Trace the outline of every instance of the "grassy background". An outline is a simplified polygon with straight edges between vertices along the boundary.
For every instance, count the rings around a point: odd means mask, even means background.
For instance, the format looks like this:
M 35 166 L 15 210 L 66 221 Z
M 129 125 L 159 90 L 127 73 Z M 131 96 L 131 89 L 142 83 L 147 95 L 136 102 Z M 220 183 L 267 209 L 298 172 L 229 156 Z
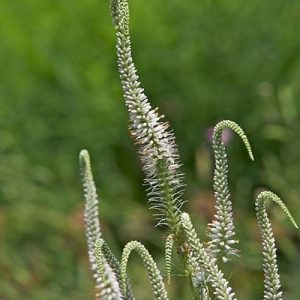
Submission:
M 163 270 L 163 243 L 166 233 L 157 228 L 153 229 L 154 221 L 147 207 L 139 163 L 127 131 L 127 115 L 122 98 L 120 84 L 116 66 L 115 39 L 107 1 L 86 0 L 64 1 L 19 1 L 1 0 L 0 5 L 0 268 L 0 300 L 93 299 L 92 282 L 88 267 L 82 217 L 83 203 L 76 156 L 83 147 L 89 149 L 93 159 L 95 176 L 101 197 L 100 211 L 104 235 L 118 256 L 124 243 L 134 239 L 140 240 L 148 246 Z M 207 129 L 223 118 L 235 120 L 245 129 L 253 146 L 256 162 L 251 163 L 239 140 L 235 137 L 228 146 L 231 186 L 242 255 L 228 271 L 232 283 L 241 299 L 261 299 L 262 285 L 260 239 L 254 215 L 253 198 L 261 188 L 270 188 L 284 199 L 296 219 L 300 224 L 300 83 L 300 43 L 298 31 L 300 24 L 300 2 L 295 0 L 281 1 L 254 0 L 250 2 L 234 0 L 211 1 L 179 0 L 152 1 L 130 0 L 134 57 L 146 91 L 154 106 L 159 106 L 170 122 L 176 134 L 187 184 L 185 197 L 188 201 L 184 209 L 190 212 L 200 232 L 205 234 L 205 224 L 211 220 L 213 210 L 212 171 L 213 163 Z M 280 268 L 286 299 L 299 299 L 300 238 L 278 208 L 270 207 L 279 250 Z M 138 299 L 151 299 L 145 273 L 137 259 L 131 258 L 130 273 Z M 179 268 L 175 268 L 173 284 L 169 288 L 173 299 L 191 299 Z

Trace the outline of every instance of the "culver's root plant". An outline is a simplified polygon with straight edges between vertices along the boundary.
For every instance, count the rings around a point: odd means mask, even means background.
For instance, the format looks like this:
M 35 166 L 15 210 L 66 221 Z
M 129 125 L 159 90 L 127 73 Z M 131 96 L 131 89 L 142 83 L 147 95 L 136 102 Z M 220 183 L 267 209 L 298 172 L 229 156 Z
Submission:
M 207 228 L 207 236 L 205 241 L 199 238 L 188 214 L 182 211 L 183 200 L 183 188 L 179 157 L 174 136 L 163 116 L 158 114 L 157 109 L 153 109 L 140 83 L 131 53 L 131 46 L 129 28 L 129 8 L 126 0 L 111 0 L 111 12 L 116 31 L 116 36 L 118 67 L 126 106 L 129 114 L 130 128 L 130 133 L 137 146 L 144 173 L 149 201 L 158 225 L 164 226 L 169 233 L 165 246 L 166 275 L 164 279 L 149 251 L 139 241 L 131 241 L 125 246 L 120 260 L 114 256 L 102 235 L 98 213 L 98 198 L 91 168 L 90 158 L 87 150 L 82 150 L 80 154 L 80 167 L 84 190 L 85 206 L 84 214 L 85 228 L 90 265 L 95 281 L 96 299 L 106 300 L 111 299 L 135 299 L 131 288 L 130 281 L 126 272 L 128 261 L 131 255 L 138 255 L 147 272 L 152 288 L 154 298 L 160 300 L 168 298 L 165 282 L 169 283 L 171 279 L 172 254 L 176 252 L 182 259 L 186 277 L 190 284 L 194 299 L 206 300 L 211 299 L 237 299 L 237 295 L 230 285 L 229 279 L 222 270 L 222 265 L 238 254 L 232 208 L 232 203 L 228 186 L 228 166 L 226 150 L 222 138 L 222 133 L 225 128 L 230 128 L 241 138 L 251 159 L 254 160 L 250 144 L 244 132 L 239 125 L 232 121 L 226 120 L 219 122 L 215 127 L 213 135 L 213 147 L 215 162 L 214 180 L 215 201 L 215 216 Z M 265 200 L 271 200 L 280 206 L 295 227 L 298 228 L 288 209 L 279 197 L 270 191 L 264 191 L 259 194 L 255 202 L 256 215 L 261 234 L 264 281 L 264 292 L 263 299 L 282 299 L 282 294 L 277 262 L 275 241 L 270 221 L 265 206 Z

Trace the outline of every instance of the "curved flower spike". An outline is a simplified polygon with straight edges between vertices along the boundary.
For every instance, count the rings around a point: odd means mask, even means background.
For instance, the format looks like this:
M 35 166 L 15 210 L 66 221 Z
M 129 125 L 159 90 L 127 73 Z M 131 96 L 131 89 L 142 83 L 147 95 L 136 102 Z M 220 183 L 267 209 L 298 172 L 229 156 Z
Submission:
M 254 159 L 250 144 L 244 132 L 240 126 L 234 122 L 229 120 L 225 120 L 220 122 L 215 126 L 213 136 L 213 146 L 215 161 L 214 180 L 214 184 L 216 203 L 216 211 L 213 222 L 208 226 L 208 235 L 210 238 L 209 247 L 213 254 L 222 258 L 223 262 L 227 262 L 229 260 L 228 256 L 233 255 L 237 255 L 238 251 L 232 247 L 235 244 L 239 242 L 234 239 L 235 233 L 235 229 L 233 221 L 232 202 L 230 198 L 230 194 L 228 184 L 228 162 L 224 144 L 222 140 L 222 133 L 225 128 L 230 128 L 240 136 L 245 146 L 252 161 Z
M 95 253 L 96 261 L 99 272 L 100 278 L 101 278 L 100 291 L 98 295 L 99 299 L 104 300 L 122 300 L 123 298 L 121 294 L 119 285 L 116 276 L 107 262 L 102 252 L 102 248 L 103 240 L 101 239 L 97 239 L 95 246 Z
M 123 284 L 124 293 L 126 293 L 126 281 L 127 277 L 126 272 L 128 261 L 130 255 L 133 250 L 137 251 L 141 258 L 145 268 L 147 269 L 148 274 L 152 287 L 154 293 L 155 299 L 160 300 L 168 300 L 166 289 L 161 275 L 159 270 L 155 262 L 152 257 L 147 250 L 141 243 L 136 241 L 132 241 L 125 246 L 123 250 L 121 262 L 121 276 Z
M 263 257 L 264 286 L 264 300 L 282 300 L 282 291 L 280 291 L 281 286 L 279 273 L 278 272 L 278 266 L 277 261 L 275 241 L 270 221 L 267 214 L 265 206 L 265 201 L 269 199 L 273 201 L 280 206 L 295 227 L 298 228 L 298 226 L 294 220 L 288 209 L 280 198 L 275 194 L 269 191 L 264 191 L 259 194 L 256 200 L 255 204 L 256 210 L 256 214 L 262 237 Z
M 152 108 L 141 86 L 133 60 L 131 52 L 131 44 L 129 32 L 129 9 L 127 0 L 111 0 L 112 17 L 116 28 L 118 67 L 121 79 L 125 103 L 129 113 L 131 134 L 138 147 L 140 158 L 145 176 L 145 181 L 148 187 L 148 196 L 151 204 L 151 208 L 157 211 L 155 214 L 159 225 L 166 225 L 174 233 L 179 229 L 180 209 L 183 203 L 182 198 L 182 175 L 178 171 L 180 165 L 178 161 L 178 153 L 175 142 L 175 138 L 172 132 L 168 131 L 169 124 L 161 120 L 165 117 L 158 114 L 157 109 Z
M 113 271 L 117 279 L 119 286 L 122 286 L 121 274 L 120 265 L 119 261 L 116 258 L 111 251 L 110 247 L 107 244 L 103 239 L 102 248 L 102 252 L 107 262 Z M 124 298 L 127 300 L 134 300 L 133 291 L 132 293 L 131 285 L 129 281 L 129 279 L 127 279 L 126 286 L 127 286 L 126 290 L 126 294 Z

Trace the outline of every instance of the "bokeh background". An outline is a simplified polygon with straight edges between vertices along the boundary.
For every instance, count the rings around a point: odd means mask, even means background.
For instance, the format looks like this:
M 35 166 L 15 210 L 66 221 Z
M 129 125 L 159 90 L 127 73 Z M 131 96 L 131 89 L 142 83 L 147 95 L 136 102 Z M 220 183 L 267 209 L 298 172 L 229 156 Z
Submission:
M 93 284 L 89 270 L 83 230 L 83 204 L 77 159 L 80 149 L 88 148 L 92 156 L 95 176 L 101 199 L 100 207 L 103 233 L 118 257 L 125 242 L 134 239 L 139 240 L 147 246 L 164 271 L 163 250 L 166 233 L 155 226 L 145 195 L 139 161 L 127 130 L 128 120 L 122 97 L 116 63 L 114 31 L 110 17 L 108 0 L 41 1 L 35 0 L 20 1 L 0 0 L 0 244 L 0 300 L 21 300 L 93 299 Z M 300 223 L 300 24 L 300 2 L 296 0 L 254 0 L 250 1 L 230 0 L 154 0 L 148 1 L 130 0 L 132 33 L 134 56 L 143 84 L 150 99 L 166 115 L 175 132 L 186 176 L 185 210 L 190 212 L 199 231 L 204 237 L 207 222 L 211 220 L 213 212 L 212 170 L 213 162 L 208 130 L 220 119 L 233 119 L 243 127 L 252 143 L 256 159 L 255 163 L 250 162 L 243 146 L 236 137 L 232 137 L 228 145 L 230 168 L 230 181 L 241 252 L 241 258 L 234 261 L 227 271 L 240 299 L 262 299 L 262 283 L 260 238 L 254 214 L 254 197 L 262 188 L 270 188 L 284 199 L 296 219 Z M 277 242 L 280 268 L 286 299 L 300 299 L 300 236 L 277 207 L 269 206 Z M 152 299 L 145 272 L 138 259 L 132 257 L 129 270 L 137 299 Z M 172 299 L 191 299 L 180 268 L 175 266 L 173 283 L 169 288 Z

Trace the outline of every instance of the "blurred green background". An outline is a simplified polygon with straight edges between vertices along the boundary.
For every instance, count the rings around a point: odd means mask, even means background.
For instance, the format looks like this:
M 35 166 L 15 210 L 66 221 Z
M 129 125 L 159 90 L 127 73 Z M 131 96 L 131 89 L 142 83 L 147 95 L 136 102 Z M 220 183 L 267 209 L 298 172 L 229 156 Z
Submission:
M 116 63 L 114 31 L 110 16 L 108 0 L 41 1 L 35 0 L 20 1 L 0 0 L 0 250 L 0 300 L 93 299 L 93 282 L 89 271 L 83 229 L 83 205 L 77 158 L 80 149 L 88 148 L 92 156 L 95 176 L 101 197 L 100 209 L 103 233 L 118 257 L 126 241 L 137 239 L 147 245 L 163 271 L 164 230 L 152 228 L 155 223 L 147 207 L 140 166 L 127 130 L 128 120 L 122 97 Z M 252 144 L 256 159 L 255 163 L 250 162 L 240 141 L 235 137 L 228 146 L 231 186 L 241 255 L 227 271 L 240 299 L 260 299 L 262 295 L 262 283 L 260 238 L 254 214 L 254 197 L 261 188 L 270 188 L 284 199 L 296 219 L 300 223 L 300 41 L 300 2 L 296 0 L 253 0 L 248 2 L 237 0 L 154 0 L 148 1 L 130 0 L 132 33 L 134 56 L 143 84 L 150 99 L 166 115 L 175 132 L 184 167 L 187 203 L 184 209 L 192 214 L 193 219 L 203 236 L 205 232 L 205 224 L 211 220 L 213 212 L 212 172 L 213 162 L 210 143 L 207 137 L 207 129 L 223 118 L 235 120 L 245 129 Z M 279 262 L 286 299 L 300 299 L 300 237 L 277 207 L 269 206 L 278 245 Z M 137 299 L 151 299 L 149 282 L 139 260 L 132 257 L 129 270 Z M 191 299 L 180 268 L 175 267 L 173 284 L 169 288 L 172 299 Z

